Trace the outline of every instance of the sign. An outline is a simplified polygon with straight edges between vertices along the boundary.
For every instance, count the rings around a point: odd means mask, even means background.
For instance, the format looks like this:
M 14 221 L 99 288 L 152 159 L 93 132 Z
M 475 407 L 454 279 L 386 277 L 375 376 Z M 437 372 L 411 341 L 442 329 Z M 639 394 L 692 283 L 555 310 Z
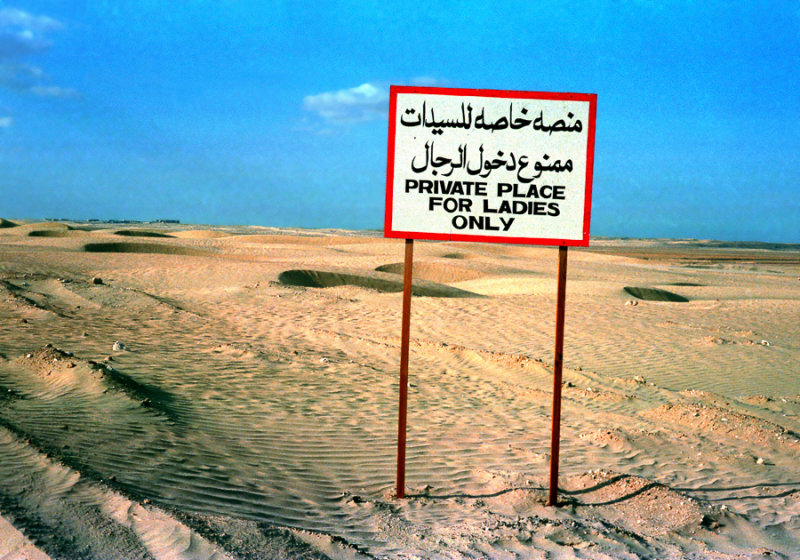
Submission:
M 390 97 L 385 236 L 393 238 L 517 243 L 588 247 L 596 106 L 596 94 L 554 93 L 391 86 Z
M 391 86 L 390 97 L 385 237 L 405 239 L 404 282 L 401 333 L 397 469 L 397 498 L 405 497 L 405 472 L 413 239 L 500 242 L 548 245 L 559 245 L 559 254 L 553 375 L 553 407 L 548 505 L 558 506 L 558 485 L 565 306 L 568 246 L 588 246 L 597 95 L 593 94 L 524 92 Z

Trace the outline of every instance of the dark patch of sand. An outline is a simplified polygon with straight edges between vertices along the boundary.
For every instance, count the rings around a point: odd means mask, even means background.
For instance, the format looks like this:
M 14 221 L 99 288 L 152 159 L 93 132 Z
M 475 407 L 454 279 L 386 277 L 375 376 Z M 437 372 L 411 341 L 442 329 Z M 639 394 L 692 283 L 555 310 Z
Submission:
M 180 255 L 197 256 L 210 255 L 211 253 L 202 250 L 189 247 L 155 243 L 119 242 L 104 242 L 100 243 L 88 243 L 83 246 L 84 252 L 109 253 L 138 253 Z
M 120 230 L 113 233 L 118 236 L 135 237 L 143 237 L 166 238 L 172 238 L 176 236 L 168 234 L 163 233 L 144 230 Z
M 399 280 L 334 272 L 311 270 L 289 270 L 281 273 L 278 278 L 282 284 L 293 286 L 319 288 L 325 288 L 348 285 L 361 287 L 385 293 L 399 292 L 403 290 L 403 282 Z M 429 282 L 412 284 L 412 294 L 417 296 L 438 297 L 483 297 L 474 293 L 448 286 Z
M 56 230 L 52 229 L 38 230 L 33 230 L 28 233 L 28 237 L 54 237 L 54 238 L 71 236 L 70 235 L 74 228 L 69 227 L 65 230 Z
M 639 299 L 647 301 L 676 302 L 688 302 L 689 299 L 678 294 L 657 288 L 643 287 L 637 287 L 627 286 L 623 288 L 625 292 Z

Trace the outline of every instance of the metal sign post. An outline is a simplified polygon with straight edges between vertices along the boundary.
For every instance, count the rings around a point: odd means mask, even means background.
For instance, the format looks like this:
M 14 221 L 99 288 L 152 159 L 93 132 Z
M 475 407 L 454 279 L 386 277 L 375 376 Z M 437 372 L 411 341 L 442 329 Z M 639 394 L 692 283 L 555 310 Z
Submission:
M 413 239 L 406 239 L 405 244 L 404 275 L 404 282 L 402 316 L 399 403 L 398 436 L 397 465 L 397 498 L 404 498 L 405 492 L 405 466 L 406 444 L 407 410 L 410 325 L 411 290 L 412 280 L 413 246 Z
M 565 319 L 565 303 L 567 271 L 567 246 L 560 246 L 559 251 L 555 337 L 554 361 L 553 372 L 553 397 L 550 468 L 549 493 L 547 505 L 552 506 L 557 506 L 559 456 L 560 438 L 561 403 L 564 325 Z

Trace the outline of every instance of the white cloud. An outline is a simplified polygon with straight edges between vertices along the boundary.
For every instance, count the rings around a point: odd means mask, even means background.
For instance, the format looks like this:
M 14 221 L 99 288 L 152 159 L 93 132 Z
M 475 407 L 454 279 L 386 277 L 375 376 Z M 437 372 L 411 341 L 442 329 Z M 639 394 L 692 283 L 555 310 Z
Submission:
M 14 8 L 1 8 L 0 13 L 0 57 L 18 56 L 38 52 L 46 49 L 52 44 L 45 35 L 51 31 L 59 29 L 63 26 L 57 21 L 47 16 L 39 16 Z
M 0 85 L 9 89 L 20 92 L 25 92 L 30 90 L 34 85 L 39 84 L 46 80 L 47 76 L 41 68 L 27 64 L 21 64 L 12 60 L 3 60 L 0 56 Z
M 0 8 L 0 86 L 19 93 L 51 98 L 72 99 L 80 96 L 77 90 L 47 83 L 48 77 L 43 69 L 23 61 L 31 56 L 51 48 L 52 44 L 48 37 L 49 33 L 63 28 L 62 24 L 56 20 L 44 15 L 37 15 L 15 8 Z
M 388 113 L 388 88 L 377 84 L 368 82 L 356 87 L 306 96 L 303 100 L 303 108 L 316 113 L 327 121 L 336 123 L 359 122 L 386 118 Z
M 56 20 L 47 16 L 36 16 L 22 10 L 14 8 L 2 8 L 0 11 L 0 28 L 15 26 L 40 31 L 44 31 L 61 28 L 62 24 Z
M 66 88 L 58 86 L 32 86 L 28 91 L 33 94 L 40 97 L 47 97 L 69 99 L 75 99 L 80 97 L 79 92 L 73 88 Z

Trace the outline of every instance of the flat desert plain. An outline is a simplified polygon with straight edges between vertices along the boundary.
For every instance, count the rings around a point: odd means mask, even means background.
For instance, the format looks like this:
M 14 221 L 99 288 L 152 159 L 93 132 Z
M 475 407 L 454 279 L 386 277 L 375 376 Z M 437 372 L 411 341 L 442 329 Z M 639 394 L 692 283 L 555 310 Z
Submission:
M 394 498 L 401 319 L 403 241 L 383 239 L 380 233 L 150 225 L 121 226 L 3 221 L 0 231 L 0 558 L 249 559 L 475 559 L 799 558 L 800 544 L 800 247 L 687 240 L 594 239 L 590 248 L 569 250 L 559 508 L 546 507 L 549 465 L 557 248 L 512 245 L 416 241 L 411 326 L 407 498 Z

